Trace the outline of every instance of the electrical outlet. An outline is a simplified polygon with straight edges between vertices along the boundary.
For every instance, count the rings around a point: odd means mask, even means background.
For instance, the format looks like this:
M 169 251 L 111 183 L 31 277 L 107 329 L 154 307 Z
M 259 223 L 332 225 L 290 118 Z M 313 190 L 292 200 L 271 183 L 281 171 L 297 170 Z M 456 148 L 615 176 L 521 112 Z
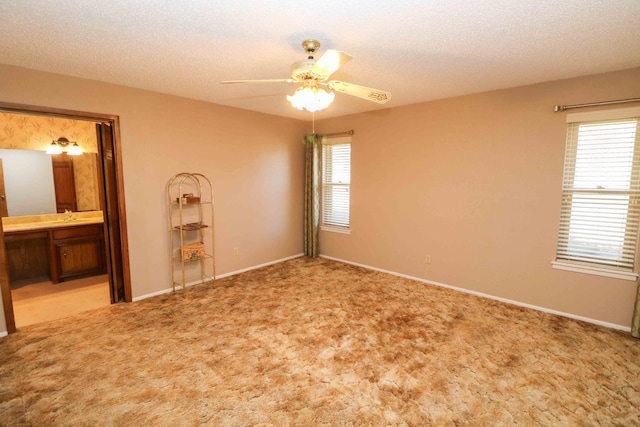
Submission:
M 426 255 L 426 256 L 425 260 L 426 264 L 431 264 L 431 257 L 430 255 Z
M 238 256 L 239 254 L 239 249 L 237 248 L 233 248 L 233 254 L 234 256 Z

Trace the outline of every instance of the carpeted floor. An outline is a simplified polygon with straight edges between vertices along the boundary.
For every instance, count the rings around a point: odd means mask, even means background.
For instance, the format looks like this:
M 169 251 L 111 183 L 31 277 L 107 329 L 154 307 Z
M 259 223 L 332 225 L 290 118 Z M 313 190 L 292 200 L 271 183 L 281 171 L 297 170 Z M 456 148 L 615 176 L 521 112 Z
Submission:
M 623 333 L 323 259 L 300 258 L 178 292 L 130 304 L 115 305 L 49 323 L 27 326 L 17 333 L 0 340 L 0 425 L 160 426 L 337 425 L 545 425 L 640 425 L 640 342 Z

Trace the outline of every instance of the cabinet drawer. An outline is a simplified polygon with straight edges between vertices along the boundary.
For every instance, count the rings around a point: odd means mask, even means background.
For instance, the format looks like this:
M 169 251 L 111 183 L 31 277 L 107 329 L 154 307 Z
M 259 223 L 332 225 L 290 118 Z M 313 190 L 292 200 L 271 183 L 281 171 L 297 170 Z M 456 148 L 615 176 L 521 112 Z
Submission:
M 53 240 L 58 240 L 83 237 L 100 236 L 102 233 L 103 224 L 95 224 L 97 225 L 75 226 L 61 229 L 57 229 L 53 231 Z
M 4 234 L 5 242 L 15 242 L 28 240 L 41 239 L 48 239 L 48 233 L 45 229 L 44 231 L 14 232 L 5 232 Z

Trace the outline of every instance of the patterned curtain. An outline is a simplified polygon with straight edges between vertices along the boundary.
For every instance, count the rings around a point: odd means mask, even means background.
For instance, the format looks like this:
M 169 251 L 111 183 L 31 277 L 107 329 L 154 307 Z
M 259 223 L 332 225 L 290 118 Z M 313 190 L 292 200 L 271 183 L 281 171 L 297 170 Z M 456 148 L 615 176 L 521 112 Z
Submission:
M 631 333 L 632 337 L 640 338 L 640 283 L 638 286 L 632 322 Z
M 310 257 L 317 257 L 319 254 L 319 244 L 318 240 L 319 232 L 319 189 L 320 171 L 319 166 L 320 146 L 317 134 L 309 134 L 303 140 L 305 147 L 305 183 L 304 216 L 304 254 Z

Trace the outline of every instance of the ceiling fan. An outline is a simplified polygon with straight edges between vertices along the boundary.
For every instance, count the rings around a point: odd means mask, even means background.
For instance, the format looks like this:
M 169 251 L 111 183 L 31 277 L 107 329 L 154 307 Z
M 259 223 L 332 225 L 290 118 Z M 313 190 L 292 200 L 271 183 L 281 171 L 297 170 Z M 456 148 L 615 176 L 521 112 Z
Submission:
M 379 104 L 383 104 L 390 100 L 391 96 L 390 92 L 336 80 L 328 80 L 331 74 L 353 58 L 349 55 L 340 51 L 329 49 L 316 61 L 314 57 L 320 45 L 318 41 L 313 39 L 303 40 L 302 45 L 307 55 L 307 60 L 291 64 L 291 78 L 282 79 L 232 80 L 220 82 L 224 84 L 249 83 L 303 83 L 296 90 L 293 96 L 286 96 L 295 108 L 316 111 L 327 107 L 332 100 L 335 94 L 326 92 L 319 87 L 326 86 L 331 90 L 375 102 Z

